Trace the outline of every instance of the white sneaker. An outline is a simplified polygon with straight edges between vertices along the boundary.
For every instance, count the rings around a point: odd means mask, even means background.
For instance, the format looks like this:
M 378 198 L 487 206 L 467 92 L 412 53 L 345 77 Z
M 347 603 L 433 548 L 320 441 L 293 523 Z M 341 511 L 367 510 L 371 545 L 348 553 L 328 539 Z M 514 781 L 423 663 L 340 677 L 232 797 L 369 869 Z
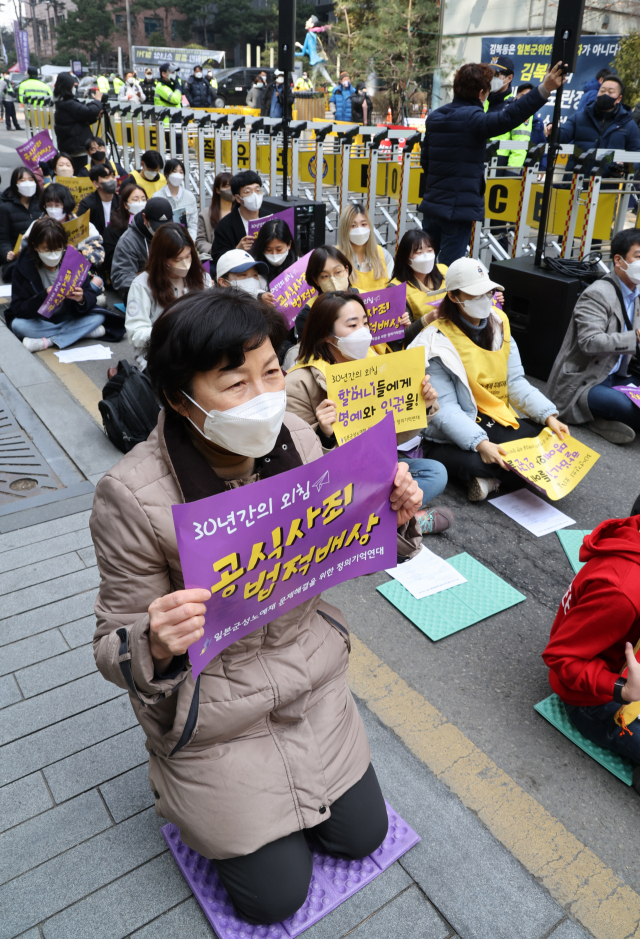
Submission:
M 51 345 L 50 341 L 45 338 L 28 338 L 26 337 L 21 341 L 27 350 L 33 353 L 45 350 L 47 348 Z
M 470 480 L 468 487 L 468 499 L 472 502 L 482 501 L 486 499 L 490 493 L 497 491 L 500 485 L 499 479 L 493 478 L 483 478 L 477 477 Z
M 97 296 L 96 305 L 103 308 L 107 306 L 106 294 L 102 293 Z
M 636 436 L 634 430 L 624 423 L 617 421 L 606 420 L 602 418 L 596 418 L 587 425 L 590 430 L 612 443 L 620 445 L 632 443 Z
M 102 325 L 100 325 L 91 332 L 84 337 L 85 338 L 93 339 L 97 339 L 101 338 L 105 336 L 105 327 Z

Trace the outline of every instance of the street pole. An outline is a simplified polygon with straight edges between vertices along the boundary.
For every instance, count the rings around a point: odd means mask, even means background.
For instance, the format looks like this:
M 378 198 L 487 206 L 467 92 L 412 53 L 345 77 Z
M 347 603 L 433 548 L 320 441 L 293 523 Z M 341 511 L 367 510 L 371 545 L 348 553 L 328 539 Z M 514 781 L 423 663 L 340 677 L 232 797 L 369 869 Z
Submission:
M 130 9 L 130 0 L 125 0 L 127 35 L 129 62 L 129 69 L 133 71 L 134 67 L 132 51 L 131 22 Z
M 37 22 L 35 14 L 35 4 L 33 0 L 29 0 L 32 14 L 32 27 L 33 31 L 39 70 L 41 70 L 41 64 L 40 45 Z

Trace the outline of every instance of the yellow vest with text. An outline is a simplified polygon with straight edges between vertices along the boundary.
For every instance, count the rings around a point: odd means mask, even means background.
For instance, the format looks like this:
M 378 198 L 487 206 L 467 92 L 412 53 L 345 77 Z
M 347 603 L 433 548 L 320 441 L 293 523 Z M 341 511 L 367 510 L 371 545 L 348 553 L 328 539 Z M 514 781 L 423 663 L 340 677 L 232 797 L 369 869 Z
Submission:
M 407 306 L 414 321 L 420 319 L 425 313 L 432 312 L 435 304 L 439 304 L 447 292 L 444 279 L 440 288 L 433 291 L 424 290 L 407 282 Z M 446 265 L 438 264 L 438 269 L 445 278 L 448 269 Z M 395 278 L 390 281 L 390 285 L 398 285 L 402 282 Z
M 166 179 L 162 173 L 159 174 L 159 179 L 155 181 L 149 181 L 140 173 L 136 170 L 132 170 L 131 174 L 137 185 L 144 190 L 148 198 L 152 198 L 156 193 L 166 185 Z

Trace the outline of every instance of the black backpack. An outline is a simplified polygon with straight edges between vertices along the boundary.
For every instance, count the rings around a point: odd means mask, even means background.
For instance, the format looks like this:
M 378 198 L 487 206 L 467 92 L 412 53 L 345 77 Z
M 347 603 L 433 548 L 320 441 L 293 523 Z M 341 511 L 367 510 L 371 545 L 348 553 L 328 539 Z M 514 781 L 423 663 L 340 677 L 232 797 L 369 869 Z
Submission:
M 156 426 L 160 409 L 148 378 L 136 367 L 125 360 L 118 362 L 117 374 L 108 380 L 102 391 L 103 399 L 98 404 L 106 434 L 118 449 L 126 453 L 139 443 L 145 440 Z

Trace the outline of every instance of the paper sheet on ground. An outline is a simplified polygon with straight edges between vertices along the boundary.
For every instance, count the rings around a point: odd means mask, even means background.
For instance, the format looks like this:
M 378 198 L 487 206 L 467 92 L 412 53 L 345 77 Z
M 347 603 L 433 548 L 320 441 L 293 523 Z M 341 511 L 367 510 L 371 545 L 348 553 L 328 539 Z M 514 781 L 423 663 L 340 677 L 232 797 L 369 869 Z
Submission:
M 538 537 L 539 537 L 576 523 L 575 521 L 527 489 L 523 489 L 490 500 L 490 504 L 498 509 Z
M 113 353 L 111 348 L 98 343 L 97 345 L 83 346 L 54 352 L 61 364 L 68 364 L 77 362 L 110 359 Z
M 451 565 L 422 545 L 421 551 L 412 559 L 392 569 L 387 569 L 386 572 L 401 584 L 417 599 L 421 599 L 460 584 L 467 582 L 465 577 Z
M 0 297 L 11 297 L 12 293 L 12 288 L 10 283 L 6 285 L 0 285 Z
M 594 466 L 600 455 L 578 440 L 570 435 L 565 435 L 563 441 L 548 428 L 544 428 L 542 432 L 536 437 L 521 438 L 501 445 L 507 454 L 505 461 L 513 471 L 554 501 L 562 498 L 572 491 Z

